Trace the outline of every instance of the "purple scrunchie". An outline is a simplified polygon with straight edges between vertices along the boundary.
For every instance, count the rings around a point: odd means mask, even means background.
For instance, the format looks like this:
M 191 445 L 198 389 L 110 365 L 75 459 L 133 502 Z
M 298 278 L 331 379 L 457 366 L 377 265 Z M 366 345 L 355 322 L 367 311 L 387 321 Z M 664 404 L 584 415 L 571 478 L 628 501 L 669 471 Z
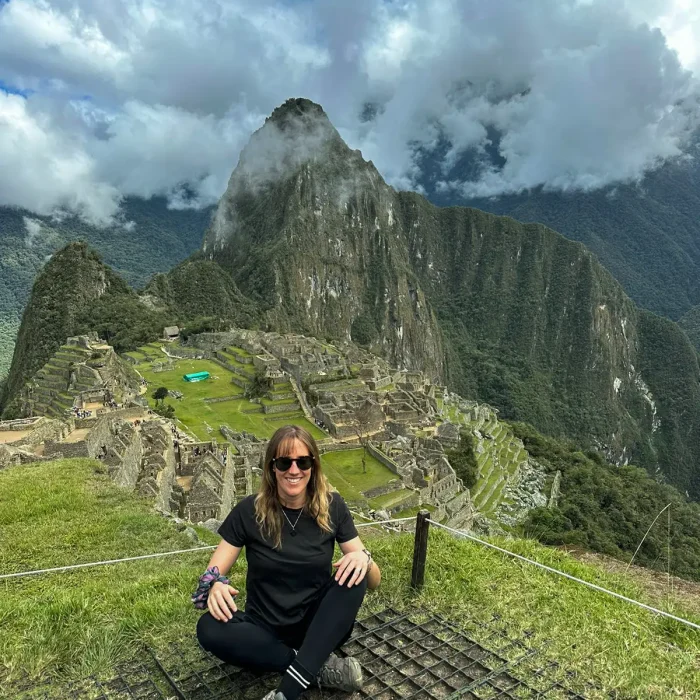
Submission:
M 199 584 L 197 590 L 192 594 L 191 599 L 195 607 L 202 610 L 207 608 L 207 603 L 210 590 L 212 585 L 217 582 L 222 582 L 229 586 L 230 582 L 228 578 L 220 574 L 218 567 L 214 566 L 206 570 L 199 579 Z

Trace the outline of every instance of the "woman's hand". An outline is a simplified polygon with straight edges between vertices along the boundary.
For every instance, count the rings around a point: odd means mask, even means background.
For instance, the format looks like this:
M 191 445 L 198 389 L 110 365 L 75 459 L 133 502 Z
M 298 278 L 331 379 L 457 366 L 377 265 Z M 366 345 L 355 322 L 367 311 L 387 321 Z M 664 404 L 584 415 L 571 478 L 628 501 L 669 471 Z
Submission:
M 237 611 L 237 607 L 234 600 L 234 596 L 240 592 L 231 586 L 221 582 L 215 582 L 211 587 L 208 598 L 207 605 L 208 609 L 212 616 L 217 620 L 225 622 L 229 620 L 233 617 L 233 613 Z
M 337 568 L 335 575 L 335 580 L 342 586 L 348 578 L 347 583 L 348 587 L 358 584 L 363 580 L 368 570 L 369 562 L 367 555 L 361 551 L 354 551 L 346 554 L 338 561 L 332 564 Z

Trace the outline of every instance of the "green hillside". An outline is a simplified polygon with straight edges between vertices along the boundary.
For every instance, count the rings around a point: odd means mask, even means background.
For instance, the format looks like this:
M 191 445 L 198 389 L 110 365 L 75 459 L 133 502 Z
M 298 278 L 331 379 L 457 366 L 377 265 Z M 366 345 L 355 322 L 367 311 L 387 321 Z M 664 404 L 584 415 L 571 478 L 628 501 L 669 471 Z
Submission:
M 422 183 L 430 200 L 439 206 L 468 205 L 494 213 L 508 215 L 525 222 L 539 222 L 551 227 L 569 238 L 584 243 L 611 272 L 634 301 L 642 307 L 677 320 L 693 306 L 700 303 L 700 165 L 697 157 L 698 139 L 690 150 L 693 158 L 667 163 L 657 170 L 646 175 L 640 183 L 610 187 L 592 192 L 549 192 L 536 189 L 528 193 L 485 199 L 466 200 L 458 194 L 436 190 L 433 180 L 469 179 L 476 176 L 470 157 L 466 157 L 448 174 L 439 171 L 438 162 L 426 159 Z
M 679 324 L 681 326 L 688 336 L 698 352 L 700 352 L 700 305 L 694 307 L 689 311 L 680 319 Z
M 524 536 L 533 537 L 546 544 L 579 546 L 629 562 L 633 555 L 637 564 L 663 571 L 669 570 L 680 576 L 700 581 L 700 504 L 688 500 L 672 486 L 656 482 L 643 470 L 633 466 L 618 467 L 608 464 L 595 452 L 583 452 L 572 442 L 545 437 L 528 425 L 517 422 L 508 428 L 522 441 L 527 452 L 548 474 L 546 491 L 550 494 L 555 474 L 560 471 L 560 494 L 555 505 L 532 509 L 518 531 Z
M 40 216 L 24 210 L 8 207 L 0 207 L 0 379 L 8 369 L 12 351 L 11 347 L 12 327 L 7 331 L 7 323 L 16 325 L 28 300 L 34 279 L 43 266 L 48 256 L 71 241 L 83 240 L 89 243 L 113 269 L 135 288 L 143 287 L 154 273 L 166 271 L 193 253 L 200 245 L 211 214 L 211 209 L 198 210 L 173 210 L 168 208 L 166 200 L 157 196 L 148 200 L 132 197 L 123 201 L 123 225 L 99 228 L 87 224 L 77 217 L 69 216 L 60 219 Z
M 83 243 L 73 243 L 64 248 L 52 257 L 35 281 L 19 332 L 8 380 L 0 397 L 0 408 L 6 416 L 15 415 L 18 410 L 11 404 L 24 384 L 65 342 L 67 337 L 92 330 L 98 332 L 118 349 L 121 343 L 147 342 L 159 336 L 166 320 L 161 314 L 146 307 L 124 281 L 102 262 L 99 256 Z
M 19 328 L 19 322 L 12 317 L 8 317 L 0 321 L 0 382 L 5 377 L 9 371 L 17 332 Z
M 153 296 L 156 302 L 168 308 L 175 316 L 183 319 L 201 317 L 223 317 L 229 319 L 238 326 L 250 328 L 255 327 L 259 315 L 254 304 L 244 297 L 229 274 L 213 262 L 194 256 L 166 273 L 157 274 L 145 288 L 145 293 Z
M 409 588 L 413 535 L 393 536 L 365 531 L 361 535 L 384 572 L 379 590 L 367 596 L 361 615 L 388 607 L 407 612 L 423 611 L 440 614 L 479 633 L 472 620 L 488 621 L 498 614 L 500 627 L 515 637 L 529 630 L 528 645 L 535 648 L 547 645 L 546 655 L 559 663 L 568 686 L 585 690 L 589 698 L 616 696 L 640 698 L 691 697 L 698 685 L 697 659 L 700 649 L 697 633 L 621 602 L 431 528 L 425 587 L 419 594 Z M 93 674 L 108 679 L 118 663 L 139 655 L 141 641 L 164 651 L 174 640 L 194 644 L 192 637 L 199 614 L 188 599 L 210 555 L 207 551 L 24 579 L 1 581 L 0 685 L 14 698 L 13 683 L 26 675 L 38 683 L 53 681 L 59 689 L 64 681 Z M 0 471 L 0 573 L 183 549 L 194 546 L 184 533 L 150 510 L 150 504 L 112 485 L 99 463 L 88 460 L 63 460 Z M 499 545 L 619 592 L 700 621 L 691 604 L 676 593 L 667 597 L 645 592 L 634 580 L 579 563 L 564 553 L 521 540 L 495 540 Z M 242 558 L 233 571 L 232 582 L 241 592 L 240 601 L 245 603 L 245 562 Z M 219 537 L 198 528 L 199 535 L 205 542 L 216 543 Z

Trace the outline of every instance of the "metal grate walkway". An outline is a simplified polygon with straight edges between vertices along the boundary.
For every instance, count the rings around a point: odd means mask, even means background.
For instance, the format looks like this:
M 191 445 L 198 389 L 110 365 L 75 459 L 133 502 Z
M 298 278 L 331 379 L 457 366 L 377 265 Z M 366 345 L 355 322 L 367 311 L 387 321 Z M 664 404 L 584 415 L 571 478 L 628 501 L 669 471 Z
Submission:
M 527 636 L 517 639 L 510 638 L 497 619 L 488 624 L 473 622 L 463 629 L 436 615 L 398 612 L 388 609 L 357 621 L 353 635 L 340 653 L 357 657 L 364 669 L 364 689 L 350 697 L 346 693 L 317 688 L 306 692 L 305 700 L 330 700 L 336 698 L 386 700 L 519 700 L 535 698 L 585 700 L 584 696 L 568 689 L 576 677 L 567 673 L 532 646 Z M 227 665 L 207 653 L 192 639 L 172 645 L 165 651 L 145 650 L 141 662 L 119 668 L 111 680 L 102 683 L 94 679 L 58 688 L 54 686 L 13 688 L 12 700 L 131 700 L 259 700 L 279 682 L 276 674 L 256 674 Z

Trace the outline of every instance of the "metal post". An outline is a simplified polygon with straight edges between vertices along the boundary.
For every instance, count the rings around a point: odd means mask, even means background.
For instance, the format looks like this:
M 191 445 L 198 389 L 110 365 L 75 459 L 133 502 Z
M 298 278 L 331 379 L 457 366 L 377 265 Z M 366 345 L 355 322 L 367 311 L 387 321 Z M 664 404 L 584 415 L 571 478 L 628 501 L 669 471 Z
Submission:
M 411 587 L 418 590 L 423 586 L 424 581 L 425 567 L 427 552 L 428 536 L 430 524 L 428 520 L 431 513 L 426 510 L 422 510 L 417 513 L 414 546 L 413 562 L 411 580 Z

